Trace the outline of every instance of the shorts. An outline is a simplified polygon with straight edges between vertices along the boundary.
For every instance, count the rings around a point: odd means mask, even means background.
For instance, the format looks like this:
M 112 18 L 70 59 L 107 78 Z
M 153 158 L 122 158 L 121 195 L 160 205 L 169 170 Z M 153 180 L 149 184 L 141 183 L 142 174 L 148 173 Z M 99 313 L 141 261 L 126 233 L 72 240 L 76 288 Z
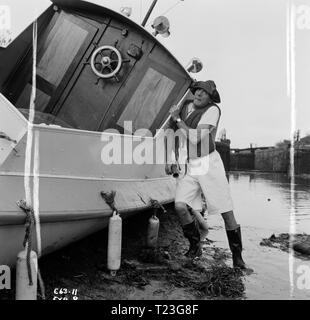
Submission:
M 222 160 L 218 152 L 214 151 L 208 156 L 188 161 L 188 170 L 185 176 L 177 179 L 175 202 L 183 202 L 195 210 L 200 211 L 202 210 L 202 202 L 201 193 L 204 194 L 206 201 L 208 214 L 219 214 L 234 210 L 229 186 Z

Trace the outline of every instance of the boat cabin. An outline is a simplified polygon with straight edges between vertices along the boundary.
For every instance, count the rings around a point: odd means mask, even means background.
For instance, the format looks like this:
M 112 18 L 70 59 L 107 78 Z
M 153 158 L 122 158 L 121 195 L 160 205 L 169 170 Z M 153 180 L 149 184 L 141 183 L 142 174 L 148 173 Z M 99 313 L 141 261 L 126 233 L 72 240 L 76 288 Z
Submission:
M 182 98 L 192 80 L 186 71 L 158 40 L 143 28 L 122 15 L 102 7 L 82 1 L 73 2 L 63 1 L 55 1 L 39 18 L 38 23 L 35 116 L 34 122 L 38 124 L 43 123 L 82 130 L 101 132 L 109 128 L 117 129 L 120 133 L 124 133 L 124 121 L 132 121 L 133 131 L 144 128 L 154 133 L 167 118 L 169 107 Z M 19 110 L 24 116 L 28 118 L 32 83 L 33 48 L 32 43 L 32 24 L 6 48 L 0 48 L 0 90 Z

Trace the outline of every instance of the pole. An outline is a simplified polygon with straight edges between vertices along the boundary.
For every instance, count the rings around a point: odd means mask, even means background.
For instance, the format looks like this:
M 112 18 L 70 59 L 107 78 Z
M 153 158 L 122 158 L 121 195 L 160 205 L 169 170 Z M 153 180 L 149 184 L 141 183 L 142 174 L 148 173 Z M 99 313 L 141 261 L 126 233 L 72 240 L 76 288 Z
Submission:
M 153 2 L 150 7 L 141 25 L 144 27 L 146 24 L 146 23 L 150 16 L 158 0 L 153 0 Z

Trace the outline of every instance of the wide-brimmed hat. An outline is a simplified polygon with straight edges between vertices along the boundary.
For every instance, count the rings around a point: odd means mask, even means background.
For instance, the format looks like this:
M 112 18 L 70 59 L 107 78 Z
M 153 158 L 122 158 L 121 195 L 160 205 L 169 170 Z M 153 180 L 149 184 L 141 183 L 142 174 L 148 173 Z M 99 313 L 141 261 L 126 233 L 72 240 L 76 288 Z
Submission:
M 216 103 L 220 103 L 221 101 L 220 96 L 216 88 L 214 81 L 210 80 L 206 81 L 198 81 L 193 83 L 190 88 L 192 93 L 194 94 L 197 89 L 202 89 L 208 93 L 213 101 Z

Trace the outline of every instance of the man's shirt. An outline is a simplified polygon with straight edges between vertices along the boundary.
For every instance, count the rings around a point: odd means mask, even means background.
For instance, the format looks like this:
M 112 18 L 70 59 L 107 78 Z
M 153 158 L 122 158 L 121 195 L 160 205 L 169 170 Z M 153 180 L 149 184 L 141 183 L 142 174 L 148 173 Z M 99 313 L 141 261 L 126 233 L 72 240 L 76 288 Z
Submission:
M 199 125 L 205 124 L 214 126 L 215 127 L 216 127 L 220 116 L 219 110 L 216 106 L 212 106 L 203 114 L 198 124 Z M 194 105 L 195 104 L 191 103 L 187 106 L 187 114 L 186 118 L 195 110 Z

